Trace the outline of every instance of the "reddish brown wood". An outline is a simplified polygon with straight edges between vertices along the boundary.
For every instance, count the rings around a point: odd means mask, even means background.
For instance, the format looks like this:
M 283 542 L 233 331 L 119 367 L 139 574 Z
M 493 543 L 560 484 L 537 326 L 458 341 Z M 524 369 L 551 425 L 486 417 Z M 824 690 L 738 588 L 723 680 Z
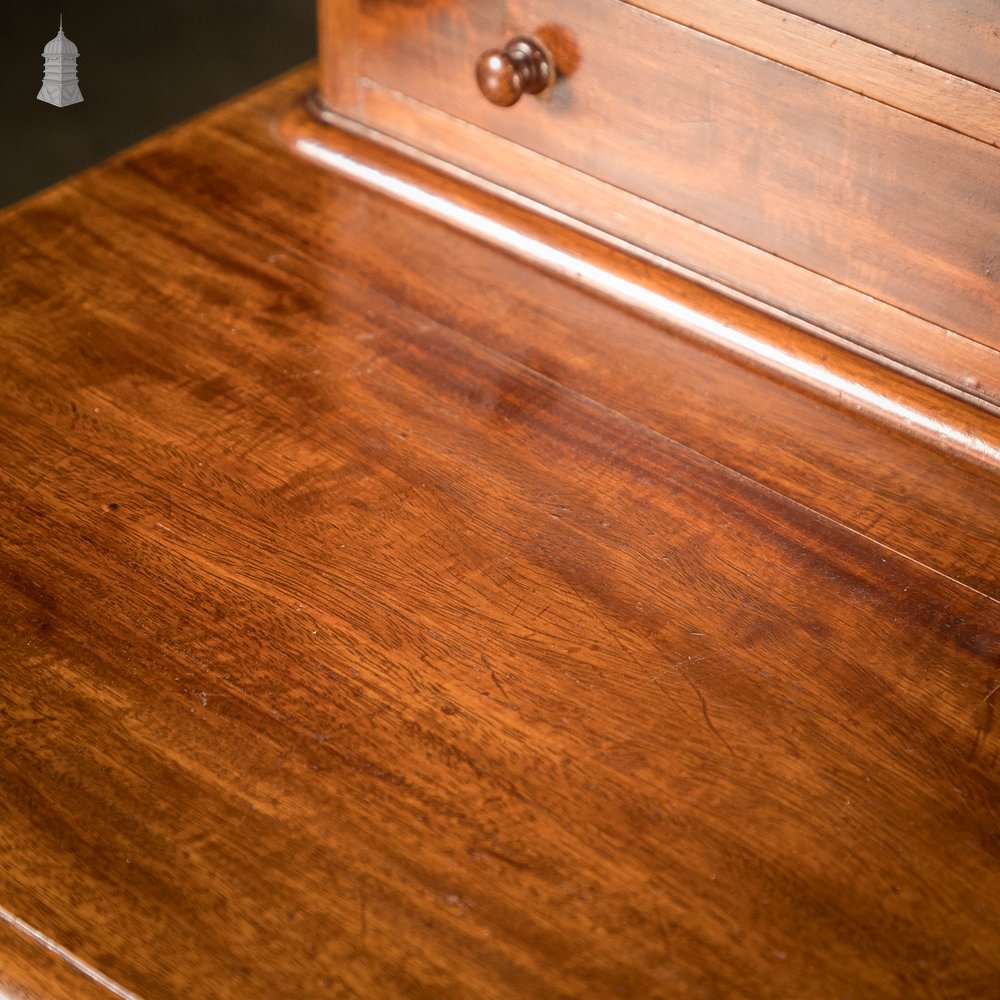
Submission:
M 0 905 L 140 997 L 234 997 L 989 996 L 999 973 L 995 698 L 999 603 L 968 583 L 996 586 L 996 477 L 745 367 L 454 230 L 293 158 L 269 132 L 277 104 L 313 82 L 301 73 L 145 145 L 0 216 L 0 534 L 0 742 Z M 707 310 L 711 292 L 678 284 L 678 297 Z
M 318 42 L 320 60 L 321 86 L 330 103 L 350 113 L 358 113 L 359 64 L 358 53 L 359 11 L 360 0 L 317 0 Z
M 357 266 L 378 275 L 378 283 L 413 305 L 449 326 L 457 326 L 547 375 L 551 350 L 563 356 L 558 380 L 618 411 L 627 406 L 638 419 L 832 517 L 998 597 L 995 568 L 1000 562 L 1000 498 L 991 484 L 1000 443 L 997 418 L 815 339 L 753 309 L 596 242 L 585 240 L 529 210 L 515 208 L 420 163 L 339 129 L 330 130 L 297 104 L 283 116 L 279 130 L 289 145 L 316 161 L 335 153 L 346 175 L 353 168 L 398 199 L 401 185 L 424 212 L 439 206 L 464 213 L 465 230 L 474 237 L 499 227 L 512 234 L 518 258 L 526 254 L 516 242 L 566 253 L 571 283 L 580 285 L 583 269 L 596 267 L 608 280 L 628 280 L 700 321 L 700 329 L 677 318 L 643 327 L 642 335 L 623 323 L 621 307 L 598 313 L 594 298 L 572 313 L 538 275 L 555 269 L 502 261 L 466 275 L 467 267 L 456 268 L 451 244 L 436 256 L 431 246 L 388 228 L 379 239 L 401 250 L 387 260 L 381 253 L 363 254 Z M 706 410 L 703 401 L 720 390 L 715 367 L 698 348 L 684 359 L 675 346 L 663 368 L 663 328 L 722 349 L 705 334 L 706 322 L 741 332 L 756 346 L 741 353 L 726 347 L 726 352 L 795 386 L 776 411 L 772 386 L 754 379 L 736 384 L 733 369 L 724 378 L 731 403 L 721 411 Z M 965 459 L 990 468 L 986 480 L 957 463 L 950 474 L 964 477 L 939 491 L 939 457 L 918 447 L 896 462 L 891 482 L 884 475 L 885 434 L 863 432 L 872 420 L 955 453 L 946 440 L 892 416 L 906 411 L 920 415 L 921 423 L 969 436 Z M 821 371 L 828 380 L 812 384 L 810 392 L 839 406 L 818 409 L 807 399 L 796 405 L 805 384 L 797 372 L 770 363 L 775 353 Z M 497 268 L 512 277 L 502 294 L 486 299 L 492 322 L 483 323 L 484 289 Z M 955 494 L 964 496 L 963 516 L 976 537 L 951 535 Z M 840 422 L 839 410 L 852 405 L 870 418 Z M 880 394 L 886 405 L 877 413 L 863 399 L 870 391 Z M 344 248 L 322 241 L 321 250 L 340 259 Z M 436 274 L 433 289 L 420 284 L 421 273 Z M 769 441 L 767 464 L 760 462 L 759 441 Z M 539 342 L 538 325 L 547 329 L 544 345 Z M 420 287 L 418 300 L 409 296 L 413 286 Z

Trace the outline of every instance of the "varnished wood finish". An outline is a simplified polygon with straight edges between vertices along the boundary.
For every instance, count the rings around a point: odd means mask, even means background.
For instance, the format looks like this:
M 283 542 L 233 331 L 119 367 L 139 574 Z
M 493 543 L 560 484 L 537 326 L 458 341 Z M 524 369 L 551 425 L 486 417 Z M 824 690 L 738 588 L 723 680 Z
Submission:
M 350 113 L 357 113 L 359 100 L 359 61 L 358 57 L 359 5 L 358 0 L 319 0 L 317 7 L 317 21 L 321 86 L 330 103 Z
M 996 258 L 1000 250 L 1000 135 L 1000 96 L 994 89 L 829 27 L 820 16 L 799 16 L 753 0 L 730 4 L 694 4 L 684 0 L 585 0 L 568 11 L 543 0 L 482 4 L 455 0 L 420 5 L 394 0 L 370 0 L 362 5 L 359 41 L 360 106 L 352 114 L 358 121 L 744 293 L 925 375 L 1000 404 L 1000 289 Z M 557 17 L 580 51 L 579 72 L 549 100 L 511 115 L 484 104 L 466 67 L 498 37 Z M 940 29 L 962 38 L 968 18 L 939 14 Z M 894 4 L 890 17 L 914 20 Z
M 433 212 L 463 232 L 486 236 L 508 251 L 523 256 L 551 272 L 738 355 L 846 405 L 854 406 L 902 431 L 947 448 L 967 459 L 1000 469 L 1000 408 L 990 407 L 988 416 L 943 394 L 938 385 L 930 392 L 886 368 L 881 359 L 862 361 L 856 353 L 831 346 L 725 296 L 701 296 L 698 309 L 683 303 L 688 281 L 678 281 L 661 268 L 597 241 L 578 240 L 559 220 L 539 219 L 538 206 L 502 208 L 495 197 L 480 195 L 461 172 L 445 171 L 461 179 L 456 183 L 416 162 L 414 156 L 383 156 L 368 142 L 353 142 L 350 134 L 372 135 L 311 99 L 307 104 L 323 121 L 344 126 L 339 133 L 332 133 L 299 107 L 284 117 L 280 130 L 291 146 L 304 155 L 421 210 Z
M 999 644 L 996 475 L 801 391 L 412 210 L 296 159 L 270 134 L 277 105 L 313 84 L 301 73 L 147 144 L 0 217 L 0 422 L 0 670 L 3 674 L 0 905 L 138 997 L 990 997 L 1000 979 L 996 700 Z M 677 296 L 706 313 L 714 293 L 678 282 Z
M 480 232 L 500 224 L 526 239 L 571 252 L 581 265 L 565 274 L 577 286 L 581 269 L 597 265 L 613 278 L 628 273 L 652 292 L 705 321 L 722 323 L 757 339 L 758 347 L 737 356 L 794 386 L 775 410 L 774 385 L 728 365 L 723 380 L 702 346 L 683 347 L 687 340 L 737 354 L 690 323 L 631 324 L 619 310 L 587 297 L 574 307 L 553 295 L 543 269 L 507 261 L 503 269 L 509 279 L 500 293 L 488 294 L 490 272 L 453 267 L 453 247 L 406 242 L 396 231 L 385 237 L 401 250 L 390 258 L 371 252 L 352 259 L 380 284 L 444 325 L 461 328 L 487 346 L 554 377 L 564 385 L 642 423 L 894 549 L 907 551 L 928 565 L 1000 600 L 996 569 L 1000 562 L 1000 496 L 994 486 L 997 464 L 972 457 L 950 465 L 946 484 L 942 478 L 940 448 L 955 453 L 945 440 L 933 439 L 936 449 L 908 447 L 892 462 L 893 476 L 885 476 L 886 436 L 872 419 L 844 419 L 843 409 L 862 409 L 830 386 L 814 385 L 813 393 L 841 405 L 818 407 L 801 393 L 802 382 L 793 371 L 765 365 L 776 351 L 804 361 L 826 361 L 841 381 L 855 380 L 862 390 L 876 381 L 890 409 L 918 411 L 925 420 L 951 422 L 995 452 L 998 421 L 961 405 L 949 407 L 939 392 L 920 391 L 911 383 L 843 352 L 838 366 L 835 351 L 809 354 L 817 345 L 794 330 L 687 281 L 678 281 L 623 254 L 610 254 L 599 244 L 567 237 L 565 230 L 483 196 L 404 157 L 396 156 L 342 131 L 322 130 L 297 103 L 281 120 L 280 132 L 293 148 L 318 160 L 316 141 L 325 154 L 336 150 L 345 176 L 351 164 L 370 171 L 367 182 L 399 199 L 401 184 L 430 198 L 438 197 L 482 220 Z M 956 496 L 961 496 L 962 532 L 953 533 Z M 664 356 L 664 327 L 681 335 Z M 916 440 L 913 419 L 892 429 Z M 704 405 L 706 398 L 726 400 L 718 411 Z M 435 273 L 433 287 L 420 283 L 420 274 Z M 984 479 L 971 462 L 989 469 Z M 419 299 L 405 291 L 419 286 Z M 482 322 L 485 308 L 493 322 Z M 766 441 L 766 462 L 759 451 Z

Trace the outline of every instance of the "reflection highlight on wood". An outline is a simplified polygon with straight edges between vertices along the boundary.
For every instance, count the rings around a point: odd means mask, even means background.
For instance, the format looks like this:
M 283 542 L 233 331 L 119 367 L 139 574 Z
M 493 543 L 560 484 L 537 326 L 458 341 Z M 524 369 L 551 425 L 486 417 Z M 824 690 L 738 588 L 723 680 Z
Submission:
M 94 968 L 82 962 L 66 949 L 47 938 L 12 914 L 0 907 L 0 995 L 19 1000 L 137 1000 L 134 995 L 109 980 Z
M 533 236 L 530 216 L 522 212 L 507 212 L 521 225 L 512 226 L 498 220 L 498 214 L 468 206 L 450 190 L 448 195 L 436 193 L 432 182 L 422 184 L 406 174 L 430 181 L 431 174 L 410 168 L 400 157 L 393 160 L 394 172 L 365 161 L 363 146 L 325 130 L 313 128 L 295 111 L 285 131 L 290 143 L 304 156 L 420 210 L 431 213 L 456 228 L 489 241 L 565 279 L 569 279 L 636 310 L 800 382 L 819 393 L 863 410 L 893 427 L 949 449 L 967 459 L 1000 468 L 1000 440 L 996 418 L 941 398 L 940 393 L 915 386 L 911 381 L 806 335 L 798 335 L 786 325 L 716 299 L 717 315 L 696 310 L 659 290 L 657 285 L 671 287 L 656 270 L 622 254 L 578 239 L 575 243 L 584 253 L 567 252 L 552 241 Z M 326 111 L 319 112 L 330 123 L 352 128 L 350 123 Z M 495 207 L 497 202 L 482 197 L 479 203 Z

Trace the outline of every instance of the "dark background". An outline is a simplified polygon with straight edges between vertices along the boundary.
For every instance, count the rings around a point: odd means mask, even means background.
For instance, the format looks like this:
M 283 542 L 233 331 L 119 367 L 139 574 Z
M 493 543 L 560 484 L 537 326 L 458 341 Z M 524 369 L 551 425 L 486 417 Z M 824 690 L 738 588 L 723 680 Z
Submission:
M 78 171 L 147 136 L 313 57 L 315 50 L 315 0 L 29 0 L 0 0 L 0 205 L 9 204 Z M 78 74 L 84 102 L 60 109 L 37 100 L 43 73 L 42 48 L 58 31 L 60 11 L 66 36 L 79 47 Z

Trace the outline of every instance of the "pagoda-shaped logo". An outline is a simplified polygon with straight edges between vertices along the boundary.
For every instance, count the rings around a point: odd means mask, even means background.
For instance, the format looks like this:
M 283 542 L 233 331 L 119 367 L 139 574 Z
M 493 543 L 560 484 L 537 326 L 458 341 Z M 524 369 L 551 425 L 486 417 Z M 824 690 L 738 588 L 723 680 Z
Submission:
M 43 52 L 44 66 L 44 76 L 42 86 L 37 96 L 38 100 L 60 107 L 82 102 L 83 98 L 78 84 L 76 63 L 79 53 L 76 45 L 64 35 L 61 15 L 58 34 L 44 46 Z

